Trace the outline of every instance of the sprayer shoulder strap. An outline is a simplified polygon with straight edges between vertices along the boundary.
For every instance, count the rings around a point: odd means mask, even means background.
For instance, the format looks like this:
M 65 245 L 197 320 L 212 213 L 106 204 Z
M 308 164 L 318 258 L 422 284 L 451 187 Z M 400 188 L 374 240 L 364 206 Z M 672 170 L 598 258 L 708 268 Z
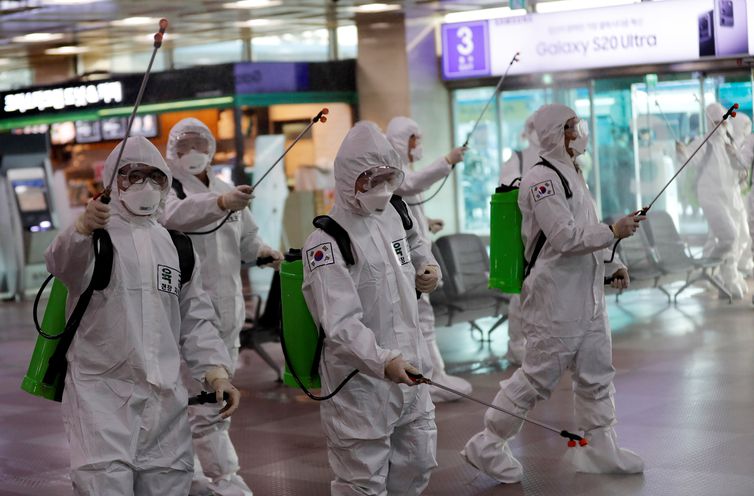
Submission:
M 191 280 L 195 265 L 195 258 L 192 241 L 189 236 L 182 232 L 175 230 L 168 230 L 171 237 L 172 241 L 176 248 L 179 260 L 180 279 L 181 287 Z
M 530 273 L 547 239 L 543 231 L 540 230 L 538 233 L 531 259 L 530 261 L 525 261 L 525 267 L 524 278 L 526 278 Z M 557 174 L 565 191 L 566 198 L 570 199 L 573 195 L 567 180 L 558 169 L 546 160 L 543 159 L 535 165 L 541 165 L 549 168 Z
M 521 176 L 523 172 L 523 152 L 520 150 L 513 150 L 516 154 L 518 162 L 518 172 L 519 176 Z
M 355 265 L 355 258 L 353 254 L 350 237 L 347 231 L 332 218 L 326 215 L 316 216 L 313 222 L 314 227 L 319 228 L 335 240 L 347 266 Z M 408 210 L 408 207 L 399 195 L 392 195 L 390 202 L 400 216 L 404 230 L 408 231 L 413 228 L 413 222 Z
M 60 336 L 58 344 L 49 359 L 48 366 L 42 383 L 53 385 L 65 377 L 67 370 L 67 362 L 66 355 L 71 343 L 90 302 L 92 295 L 95 290 L 101 291 L 109 285 L 112 269 L 114 251 L 112 241 L 107 231 L 103 229 L 97 229 L 92 234 L 94 257 L 94 266 L 90 283 L 78 299 L 70 315 Z M 59 387 L 54 398 L 57 402 L 62 400 L 63 387 Z
M 393 206 L 401 218 L 402 224 L 405 231 L 410 231 L 413 227 L 413 221 L 409 213 L 408 206 L 403 200 L 401 196 L 397 195 L 393 195 L 390 200 L 391 205 Z
M 184 190 L 182 183 L 178 180 L 174 178 L 172 180 L 171 186 L 172 188 L 175 192 L 177 197 L 181 200 L 185 199 L 187 196 Z
M 326 215 L 316 216 L 313 222 L 314 227 L 319 228 L 335 240 L 347 266 L 354 265 L 355 263 L 355 259 L 353 255 L 350 238 L 347 231 L 333 219 Z

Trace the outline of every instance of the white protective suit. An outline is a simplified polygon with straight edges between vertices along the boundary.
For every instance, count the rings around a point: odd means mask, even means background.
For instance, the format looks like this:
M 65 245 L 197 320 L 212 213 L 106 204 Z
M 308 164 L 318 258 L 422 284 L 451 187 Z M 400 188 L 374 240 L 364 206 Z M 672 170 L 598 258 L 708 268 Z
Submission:
M 727 120 L 694 157 L 690 166 L 697 169 L 697 197 L 708 224 L 713 243 L 711 250 L 706 251 L 706 256 L 723 260 L 720 273 L 724 285 L 734 298 L 741 299 L 746 291 L 745 281 L 737 267 L 744 245 L 741 234 L 745 227 L 744 204 L 740 194 L 739 171 L 743 168 L 739 154 L 730 155 L 727 146 L 735 146 L 730 139 L 729 125 Z M 710 131 L 727 111 L 718 103 L 713 103 L 707 106 L 706 114 Z M 699 138 L 688 147 L 694 151 L 703 138 Z
M 522 136 L 528 141 L 528 145 L 521 153 L 522 160 L 519 160 L 518 154 L 513 154 L 509 160 L 502 166 L 499 180 L 500 184 L 510 185 L 516 178 L 520 178 L 539 162 L 540 144 L 534 125 L 535 112 L 526 119 Z M 520 294 L 511 294 L 508 309 L 508 348 L 505 357 L 511 364 L 520 365 L 523 361 L 525 349 L 525 337 L 521 319 Z
M 114 247 L 112 274 L 107 289 L 94 293 L 67 355 L 69 364 L 62 403 L 64 422 L 70 445 L 73 491 L 80 495 L 184 495 L 188 493 L 192 471 L 191 433 L 186 413 L 188 396 L 180 377 L 181 359 L 185 360 L 195 380 L 204 381 L 206 373 L 217 365 L 231 371 L 229 356 L 214 326 L 215 315 L 209 298 L 202 288 L 201 262 L 197 258 L 191 280 L 181 288 L 178 254 L 168 232 L 156 220 L 157 213 L 150 216 L 133 216 L 121 203 L 118 188 L 114 187 L 111 196 L 111 217 L 106 227 Z M 65 284 L 70 294 L 68 312 L 90 281 L 94 262 L 91 236 L 81 235 L 72 225 L 58 235 L 45 254 L 48 270 Z M 130 137 L 119 165 L 142 163 L 158 168 L 170 178 L 171 174 L 158 150 L 144 137 Z M 105 162 L 104 177 L 109 178 L 116 167 L 119 143 Z M 170 285 L 159 283 L 167 275 Z
M 360 371 L 335 397 L 321 403 L 321 417 L 328 444 L 328 458 L 335 477 L 331 484 L 331 495 L 420 495 L 428 483 L 431 471 L 436 467 L 436 429 L 433 406 L 428 387 L 399 385 L 385 378 L 384 368 L 389 361 L 400 355 L 424 374 L 431 374 L 431 360 L 421 332 L 415 290 L 415 275 L 426 265 L 436 265 L 429 247 L 415 229 L 406 232 L 396 210 L 390 205 L 380 214 L 370 214 L 355 197 L 355 182 L 360 173 L 377 166 L 400 167 L 400 158 L 372 122 L 359 122 L 347 134 L 335 159 L 336 201 L 329 215 L 348 232 L 356 264 L 347 266 L 334 239 L 319 229 L 310 235 L 304 246 L 304 297 L 316 324 L 322 328 L 326 336 L 319 370 L 323 393 L 330 393 L 354 368 Z M 322 258 L 322 253 L 332 253 L 332 259 Z
M 739 190 L 745 191 L 741 198 L 744 208 L 738 217 L 739 231 L 742 237 L 741 244 L 741 252 L 738 262 L 738 269 L 747 276 L 751 276 L 754 268 L 754 261 L 752 257 L 752 205 L 753 200 L 750 191 L 752 167 L 754 163 L 754 135 L 752 135 L 752 121 L 746 114 L 740 113 L 732 120 L 733 134 L 738 152 L 738 157 L 741 167 L 745 169 L 746 173 L 740 172 L 746 176 L 743 185 L 738 185 Z
M 233 213 L 223 226 L 212 234 L 190 236 L 202 264 L 203 285 L 211 299 L 219 325 L 218 329 L 230 355 L 234 368 L 239 354 L 239 336 L 246 316 L 241 277 L 241 262 L 254 262 L 265 245 L 257 235 L 258 229 L 248 208 Z M 165 211 L 160 221 L 168 228 L 186 231 L 207 231 L 217 226 L 228 213 L 217 206 L 217 197 L 234 189 L 208 170 L 209 186 L 177 164 L 176 141 L 184 133 L 196 133 L 210 142 L 209 157 L 213 156 L 216 144 L 213 134 L 200 120 L 188 118 L 178 122 L 170 131 L 166 153 L 167 160 L 174 178 L 181 183 L 186 198 L 181 201 L 172 187 L 167 198 Z M 195 480 L 192 495 L 203 483 L 218 496 L 242 495 L 250 496 L 252 492 L 236 472 L 240 469 L 237 455 L 229 435 L 230 418 L 220 419 L 216 409 L 205 404 L 189 407 L 189 419 L 193 433 L 195 453 L 200 463 L 195 463 Z M 210 481 L 203 481 L 202 471 Z
M 419 171 L 415 171 L 413 162 L 409 160 L 409 140 L 412 135 L 419 137 L 421 133 L 417 123 L 408 117 L 395 117 L 389 123 L 386 130 L 386 137 L 400 157 L 402 168 L 405 174 L 403 182 L 395 193 L 401 195 L 408 204 L 412 214 L 418 225 L 417 230 L 427 245 L 431 247 L 431 239 L 427 219 L 422 202 L 424 192 L 433 184 L 451 173 L 452 167 L 445 158 L 441 157 Z M 423 293 L 418 303 L 421 330 L 428 347 L 432 361 L 432 380 L 467 394 L 472 392 L 471 383 L 459 377 L 450 376 L 445 373 L 445 364 L 437 344 L 434 312 L 428 294 Z M 431 388 L 430 393 L 434 402 L 452 401 L 461 398 L 457 395 L 437 388 Z
M 527 260 L 531 260 L 539 230 L 546 234 L 546 242 L 529 276 L 525 279 L 521 294 L 523 323 L 526 336 L 526 350 L 523 364 L 511 378 L 500 383 L 500 389 L 493 404 L 524 416 L 540 400 L 547 399 L 565 372 L 570 369 L 572 375 L 576 421 L 590 445 L 569 450 L 567 456 L 577 471 L 595 473 L 637 473 L 643 470 L 643 461 L 632 452 L 618 448 L 614 429 L 615 417 L 611 337 L 605 305 L 603 279 L 606 273 L 605 260 L 615 239 L 608 225 L 599 223 L 594 202 L 581 175 L 576 169 L 564 146 L 564 124 L 576 115 L 570 108 L 562 105 L 546 105 L 537 112 L 535 124 L 541 143 L 541 153 L 568 181 L 573 196 L 568 200 L 557 173 L 544 166 L 533 167 L 523 178 L 519 203 L 523 217 L 522 232 Z M 522 466 L 512 455 L 508 442 L 522 427 L 523 421 L 489 408 L 485 416 L 484 429 L 469 440 L 461 454 L 470 464 L 499 481 L 512 483 L 520 481 L 523 474 Z M 616 264 L 609 271 L 610 275 L 623 266 Z

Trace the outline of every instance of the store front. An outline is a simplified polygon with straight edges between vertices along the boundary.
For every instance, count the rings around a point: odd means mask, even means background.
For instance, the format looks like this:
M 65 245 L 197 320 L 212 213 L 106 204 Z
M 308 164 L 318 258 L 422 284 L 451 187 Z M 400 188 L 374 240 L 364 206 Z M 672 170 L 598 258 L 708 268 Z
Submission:
M 226 64 L 155 73 L 151 76 L 131 134 L 146 136 L 164 153 L 170 128 L 182 118 L 193 117 L 205 123 L 218 139 L 214 165 L 224 178 L 236 183 L 247 182 L 255 174 L 261 175 L 275 159 L 266 154 L 256 161 L 256 149 L 259 136 L 281 135 L 280 152 L 323 106 L 330 109 L 330 119 L 326 126 L 315 126 L 285 161 L 286 183 L 292 189 L 306 180 L 298 170 L 318 166 L 325 176 L 330 171 L 338 145 L 354 121 L 355 87 L 355 62 L 351 61 L 305 63 L 283 62 Z M 4 106 L 0 115 L 0 132 L 16 134 L 49 134 L 53 174 L 67 199 L 58 210 L 62 224 L 66 225 L 93 194 L 102 190 L 102 171 L 105 159 L 117 142 L 123 138 L 142 75 L 137 74 L 93 82 L 80 82 L 57 86 L 32 88 L 0 94 Z
M 520 138 L 525 119 L 542 104 L 559 103 L 571 106 L 590 126 L 591 144 L 582 166 L 602 217 L 626 214 L 648 204 L 680 165 L 676 152 L 676 141 L 686 144 L 705 132 L 704 107 L 714 101 L 726 106 L 739 102 L 742 112 L 752 116 L 752 75 L 749 52 L 754 52 L 754 33 L 746 30 L 748 19 L 754 18 L 744 2 L 734 2 L 735 35 L 710 0 L 664 1 L 626 6 L 555 14 L 544 14 L 443 25 L 443 74 L 451 93 L 455 143 L 463 143 L 515 51 L 521 51 L 520 62 L 514 64 L 500 94 L 476 130 L 460 178 L 459 208 L 462 230 L 486 235 L 489 228 L 489 197 L 497 185 L 501 165 L 527 144 Z M 685 235 L 706 233 L 706 226 L 696 198 L 695 174 L 688 170 L 655 205 L 669 212 Z M 709 20 L 718 28 L 713 37 L 716 49 L 710 54 L 705 26 Z M 664 18 L 674 18 L 675 28 L 669 30 Z M 509 40 L 527 40 L 524 47 L 516 47 Z

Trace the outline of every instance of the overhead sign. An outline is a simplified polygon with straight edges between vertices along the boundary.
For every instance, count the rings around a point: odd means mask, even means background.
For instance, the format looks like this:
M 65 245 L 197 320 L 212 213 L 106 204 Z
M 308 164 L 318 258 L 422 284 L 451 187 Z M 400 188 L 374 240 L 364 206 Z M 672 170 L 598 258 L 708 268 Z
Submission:
M 99 104 L 119 103 L 123 101 L 123 88 L 121 82 L 117 81 L 56 88 L 42 89 L 33 91 L 4 94 L 4 113 L 17 113 L 22 114 L 30 110 L 44 111 L 49 109 L 60 110 L 67 108 L 81 108 Z
M 521 53 L 520 61 L 511 67 L 510 74 L 525 74 L 697 60 L 704 57 L 733 57 L 754 53 L 754 46 L 750 46 L 749 19 L 754 17 L 747 9 L 747 0 L 668 0 L 661 2 L 644 2 L 622 6 L 545 14 L 533 14 L 480 21 L 445 24 L 441 27 L 443 75 L 447 79 L 502 75 L 516 51 Z

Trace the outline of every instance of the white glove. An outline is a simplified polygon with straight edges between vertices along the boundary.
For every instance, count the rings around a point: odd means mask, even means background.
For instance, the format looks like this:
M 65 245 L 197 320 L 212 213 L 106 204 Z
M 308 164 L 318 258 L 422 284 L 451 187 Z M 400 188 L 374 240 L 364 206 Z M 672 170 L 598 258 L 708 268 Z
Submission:
M 626 289 L 629 287 L 630 281 L 629 275 L 627 269 L 621 268 L 613 273 L 612 278 L 611 287 L 618 289 Z
M 621 218 L 612 225 L 611 228 L 615 238 L 620 239 L 632 236 L 638 228 L 640 222 L 646 219 L 646 216 L 640 215 L 640 211 L 638 211 Z
M 399 356 L 389 361 L 385 366 L 384 372 L 386 378 L 395 383 L 399 384 L 416 385 L 417 383 L 411 380 L 406 373 L 406 371 L 416 375 L 420 374 L 420 371 L 406 361 L 400 356 Z
M 434 219 L 428 218 L 428 225 L 429 231 L 433 234 L 434 234 L 440 231 L 444 228 L 444 221 L 441 219 Z
M 272 257 L 274 262 L 259 266 L 262 267 L 272 267 L 276 270 L 279 270 L 280 266 L 284 259 L 284 257 L 282 253 L 266 245 L 262 245 L 258 251 L 257 258 L 261 258 Z
M 227 404 L 219 411 L 221 418 L 226 418 L 231 416 L 238 408 L 240 401 L 240 393 L 232 384 L 228 378 L 220 377 L 213 380 L 210 385 L 216 393 L 216 397 L 218 404 L 222 404 L 224 395 L 224 393 L 228 393 L 229 397 Z
M 237 211 L 246 208 L 253 197 L 253 189 L 247 185 L 241 185 L 235 189 L 218 197 L 217 204 L 223 210 Z
M 445 160 L 452 166 L 453 166 L 462 161 L 465 153 L 467 149 L 466 147 L 457 147 L 452 150 L 445 156 Z
M 110 216 L 110 206 L 96 199 L 92 199 L 88 201 L 84 214 L 83 212 L 75 222 L 75 230 L 81 234 L 86 236 L 91 235 L 94 230 L 106 227 L 108 221 Z
M 416 289 L 424 293 L 428 293 L 434 291 L 438 284 L 440 277 L 440 271 L 438 266 L 434 265 L 427 265 L 418 273 L 417 273 L 415 281 Z

